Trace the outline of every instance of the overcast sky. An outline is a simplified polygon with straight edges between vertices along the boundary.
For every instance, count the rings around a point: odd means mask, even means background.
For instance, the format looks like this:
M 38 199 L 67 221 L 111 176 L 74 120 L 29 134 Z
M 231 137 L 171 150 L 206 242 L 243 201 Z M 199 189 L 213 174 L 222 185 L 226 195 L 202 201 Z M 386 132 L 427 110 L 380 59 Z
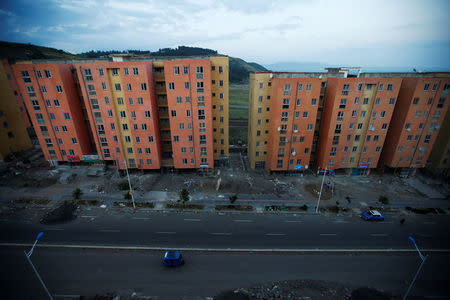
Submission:
M 211 48 L 228 55 L 263 64 L 269 64 L 286 61 L 299 62 L 317 62 L 340 65 L 391 67 L 404 66 L 441 67 L 450 70 L 450 0 L 426 0 L 422 1 L 408 0 L 280 0 L 276 1 L 254 0 L 170 0 L 164 1 L 118 0 L 2 0 L 0 4 L 0 40 L 29 43 L 53 47 L 75 53 L 91 50 L 120 49 L 135 49 L 150 50 L 181 45 Z

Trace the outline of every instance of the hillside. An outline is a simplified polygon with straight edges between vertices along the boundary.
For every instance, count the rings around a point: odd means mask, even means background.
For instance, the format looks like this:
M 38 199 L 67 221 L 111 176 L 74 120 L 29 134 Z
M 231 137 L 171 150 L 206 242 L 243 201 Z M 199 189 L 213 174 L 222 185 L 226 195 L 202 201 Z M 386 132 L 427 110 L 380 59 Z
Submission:
M 121 51 L 117 50 L 99 51 L 90 51 L 78 54 L 74 54 L 53 48 L 38 46 L 30 44 L 13 43 L 0 41 L 0 58 L 6 58 L 14 60 L 39 59 L 70 59 L 93 58 L 97 58 L 109 55 L 115 53 L 132 53 L 136 55 L 155 56 L 187 56 L 210 55 L 216 55 L 219 53 L 215 50 L 195 47 L 180 46 L 176 48 L 163 48 L 153 52 L 146 50 L 129 50 Z M 249 63 L 239 58 L 230 57 L 230 83 L 248 83 L 249 72 L 267 71 L 267 69 L 256 63 Z

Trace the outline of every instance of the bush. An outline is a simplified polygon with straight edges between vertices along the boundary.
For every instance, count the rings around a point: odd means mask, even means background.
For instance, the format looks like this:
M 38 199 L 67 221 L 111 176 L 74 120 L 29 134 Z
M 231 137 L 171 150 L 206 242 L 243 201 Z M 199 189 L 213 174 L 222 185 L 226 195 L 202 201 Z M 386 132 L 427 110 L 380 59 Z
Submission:
M 132 197 L 130 193 L 128 192 L 124 194 L 124 198 L 125 200 L 129 200 L 133 198 Z
M 73 198 L 74 200 L 78 200 L 81 196 L 83 193 L 80 188 L 76 188 L 73 192 Z
M 183 203 L 188 201 L 190 200 L 189 191 L 185 188 L 184 188 L 180 191 L 179 196 L 180 199 Z
M 237 194 L 233 194 L 235 195 L 229 196 L 229 200 L 232 205 L 238 198 Z
M 389 204 L 389 200 L 388 197 L 384 196 L 380 196 L 378 200 L 380 203 L 385 204 Z
M 123 181 L 119 183 L 118 186 L 119 190 L 127 190 L 129 189 L 129 185 L 128 181 Z

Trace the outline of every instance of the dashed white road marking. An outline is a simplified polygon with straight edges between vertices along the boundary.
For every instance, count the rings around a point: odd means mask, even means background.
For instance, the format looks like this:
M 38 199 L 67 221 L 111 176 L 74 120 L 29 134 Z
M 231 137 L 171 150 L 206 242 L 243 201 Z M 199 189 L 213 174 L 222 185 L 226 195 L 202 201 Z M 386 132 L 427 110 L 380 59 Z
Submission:
M 151 218 L 145 217 L 133 217 L 133 219 L 140 220 L 151 220 Z
M 164 232 L 157 232 L 155 233 L 162 234 L 176 234 L 176 232 L 168 232 L 162 231 Z
M 187 221 L 198 222 L 202 220 L 198 219 L 184 219 L 184 221 Z
M 319 235 L 323 236 L 335 236 L 338 234 L 332 233 L 323 233 Z
M 333 223 L 349 223 L 349 221 L 339 220 L 335 220 L 337 221 L 333 221 Z
M 101 230 L 98 231 L 102 232 L 120 232 L 120 230 L 108 229 L 105 229 Z
M 232 220 L 235 222 L 253 222 L 253 220 L 243 220 L 237 219 L 239 220 Z
M 284 236 L 287 234 L 281 233 L 267 233 L 264 235 L 271 236 Z
M 89 215 L 83 215 L 80 217 L 87 218 L 94 218 L 97 216 Z
M 287 220 L 284 222 L 291 223 L 300 223 L 304 221 L 299 220 Z
M 385 234 L 382 233 L 378 234 L 369 234 L 372 236 L 388 236 L 388 234 Z
M 233 233 L 211 233 L 209 234 L 216 235 L 230 235 Z

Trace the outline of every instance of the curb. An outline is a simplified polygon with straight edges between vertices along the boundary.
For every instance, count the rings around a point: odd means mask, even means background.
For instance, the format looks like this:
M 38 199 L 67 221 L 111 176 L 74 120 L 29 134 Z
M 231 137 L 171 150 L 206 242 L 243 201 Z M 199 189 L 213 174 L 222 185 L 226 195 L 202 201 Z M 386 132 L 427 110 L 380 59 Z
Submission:
M 38 247 L 43 248 L 95 249 L 122 250 L 135 250 L 158 251 L 166 251 L 170 250 L 189 251 L 216 252 L 224 252 L 243 253 L 247 252 L 266 253 L 416 253 L 417 249 L 406 249 L 402 248 L 396 249 L 391 248 L 385 249 L 322 249 L 318 248 L 302 249 L 282 249 L 258 248 L 254 249 L 250 248 L 208 248 L 182 247 L 178 248 L 168 247 L 129 246 L 96 245 L 76 245 L 54 244 L 39 244 Z M 30 247 L 34 244 L 28 243 L 0 243 L 0 247 Z M 450 249 L 422 249 L 422 252 L 446 253 L 450 253 Z

